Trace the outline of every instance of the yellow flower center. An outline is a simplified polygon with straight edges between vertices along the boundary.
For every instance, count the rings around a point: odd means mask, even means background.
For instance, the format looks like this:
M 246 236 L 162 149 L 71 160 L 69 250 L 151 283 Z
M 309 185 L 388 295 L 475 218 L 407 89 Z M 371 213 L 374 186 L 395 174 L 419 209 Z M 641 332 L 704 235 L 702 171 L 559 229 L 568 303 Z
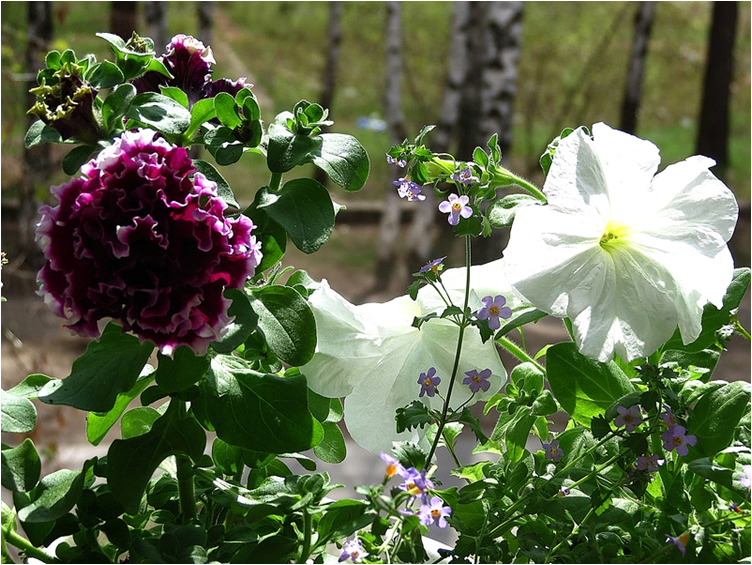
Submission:
M 480 383 L 481 381 L 481 380 L 480 376 L 476 374 L 477 375 L 472 376 L 472 380 L 476 383 Z
M 625 243 L 625 239 L 629 233 L 629 229 L 621 223 L 612 220 L 607 223 L 600 241 L 600 246 L 606 250 Z
M 426 377 L 423 382 L 424 384 L 424 386 L 431 386 L 432 382 L 432 381 L 431 377 Z
M 672 440 L 673 444 L 678 447 L 682 445 L 683 443 L 683 441 L 681 437 L 679 436 L 675 436 Z
M 490 307 L 489 310 L 490 315 L 494 316 L 498 316 L 499 314 L 499 308 L 496 306 L 494 305 Z
M 452 209 L 456 211 L 460 211 L 462 208 L 462 204 L 459 200 L 455 200 L 452 205 Z
M 433 518 L 438 518 L 440 515 L 440 510 L 435 508 L 431 510 L 431 514 Z
M 388 464 L 386 470 L 386 474 L 387 478 L 392 478 L 397 472 L 397 466 L 394 464 Z

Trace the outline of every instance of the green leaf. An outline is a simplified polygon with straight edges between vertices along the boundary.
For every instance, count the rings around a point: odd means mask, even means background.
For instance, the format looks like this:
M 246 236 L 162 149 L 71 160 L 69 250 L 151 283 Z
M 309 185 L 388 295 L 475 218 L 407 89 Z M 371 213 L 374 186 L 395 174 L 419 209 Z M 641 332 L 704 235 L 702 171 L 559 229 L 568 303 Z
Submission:
M 158 367 L 155 373 L 156 382 L 164 392 L 172 393 L 184 390 L 200 380 L 205 374 L 209 366 L 209 360 L 207 356 L 197 356 L 188 346 L 182 345 L 176 349 L 172 357 L 166 356 L 158 353 Z
M 73 471 L 65 469 L 56 471 L 44 477 L 32 493 L 33 502 L 18 511 L 18 515 L 21 522 L 40 523 L 53 521 L 65 515 L 78 501 L 81 495 L 84 483 L 86 466 L 83 471 Z
M 258 323 L 258 316 L 252 308 L 248 296 L 241 289 L 229 289 L 224 292 L 224 296 L 233 302 L 228 310 L 228 315 L 233 317 L 233 321 L 227 327 L 224 334 L 219 340 L 212 342 L 211 346 L 216 351 L 220 353 L 229 353 L 234 350 L 246 341 L 246 340 L 257 327 Z
M 703 457 L 690 462 L 688 466 L 691 471 L 702 477 L 724 486 L 730 489 L 735 489 L 734 478 L 734 470 L 720 466 L 707 457 Z
M 711 457 L 731 444 L 738 424 L 745 412 L 749 410 L 750 398 L 750 383 L 743 381 L 737 381 L 714 390 L 702 396 L 698 401 L 688 421 L 688 434 L 697 436 L 697 444 L 691 449 L 686 457 L 690 459 L 701 457 Z
M 515 462 L 520 461 L 526 452 L 526 446 L 530 433 L 532 427 L 537 417 L 528 413 L 522 412 L 506 430 L 504 437 L 498 439 L 505 441 L 507 452 L 507 456 L 511 462 Z
M 74 176 L 79 171 L 80 167 L 89 161 L 93 153 L 97 150 L 97 146 L 93 145 L 81 145 L 74 148 L 63 157 L 62 162 L 63 171 L 68 175 Z
M 25 147 L 30 148 L 45 143 L 63 143 L 62 137 L 58 131 L 52 127 L 45 124 L 43 121 L 40 120 L 33 123 L 29 128 L 24 139 Z
M 313 164 L 326 172 L 329 177 L 334 183 L 348 191 L 356 191 L 361 189 L 367 180 L 370 172 L 370 162 L 366 151 L 356 138 L 347 134 L 328 133 L 320 135 L 321 145 L 311 154 Z
M 134 97 L 127 111 L 126 116 L 153 128 L 162 133 L 170 135 L 180 135 L 189 127 L 191 120 L 190 112 L 178 102 L 166 96 L 152 92 L 146 92 Z
M 112 409 L 105 413 L 99 413 L 91 412 L 87 413 L 86 433 L 88 441 L 93 445 L 99 445 L 111 428 L 115 424 L 131 402 L 141 394 L 154 379 L 154 369 L 150 365 L 146 365 L 141 374 L 134 387 L 125 392 L 118 394 Z
M 533 308 L 529 310 L 525 310 L 518 314 L 517 314 L 496 333 L 496 337 L 501 337 L 507 334 L 513 330 L 528 323 L 536 322 L 549 314 Z
M 405 407 L 397 409 L 396 416 L 396 428 L 398 433 L 420 427 L 423 428 L 427 425 L 431 424 L 434 420 L 429 411 L 428 407 L 417 399 L 409 405 Z
M 104 101 L 102 108 L 102 118 L 106 131 L 111 134 L 115 132 L 120 131 L 123 127 L 122 120 L 136 94 L 136 89 L 132 84 L 128 83 L 120 85 L 111 92 Z
M 29 398 L 36 398 L 40 390 L 49 382 L 54 379 L 46 375 L 40 374 L 30 374 L 23 381 L 6 392 L 18 397 Z
M 252 232 L 261 244 L 262 260 L 256 270 L 257 273 L 263 272 L 273 266 L 283 257 L 286 250 L 287 238 L 287 233 L 283 227 L 272 219 L 264 210 L 258 208 L 259 200 L 266 191 L 262 188 L 257 194 L 253 204 L 242 213 L 249 217 L 257 228 Z
M 231 129 L 233 129 L 241 125 L 243 122 L 238 113 L 237 110 L 236 102 L 233 96 L 225 92 L 219 92 L 214 99 L 214 107 L 216 112 L 216 116 L 223 125 Z
M 196 462 L 203 453 L 206 440 L 205 432 L 193 417 L 181 417 L 179 413 L 179 401 L 170 404 L 165 414 L 156 421 L 148 433 L 128 439 L 120 439 L 113 441 L 108 452 L 107 481 L 113 495 L 123 506 L 127 513 L 134 514 L 138 511 L 144 491 L 154 472 L 162 461 L 171 455 L 186 455 Z
M 216 183 L 218 195 L 220 199 L 230 206 L 239 209 L 240 207 L 230 186 L 224 178 L 219 172 L 211 163 L 201 160 L 193 160 L 193 164 L 197 172 L 202 174 L 208 179 Z
M 495 228 L 502 228 L 511 226 L 518 208 L 523 206 L 536 205 L 542 204 L 537 198 L 524 194 L 509 194 L 496 201 L 489 205 L 486 211 L 486 216 L 491 225 Z
M 303 178 L 292 180 L 286 183 L 280 192 L 272 192 L 262 189 L 259 200 L 258 207 L 264 210 L 276 223 L 282 226 L 298 249 L 308 254 L 316 252 L 328 239 L 333 231 L 335 220 L 334 206 L 328 192 L 325 187 L 313 179 Z
M 547 375 L 552 392 L 561 406 L 576 422 L 588 427 L 593 417 L 606 411 L 616 400 L 629 393 L 634 391 L 634 387 L 621 369 L 613 361 L 604 364 L 579 354 L 575 343 L 568 342 L 558 344 L 549 348 L 547 354 Z
M 344 437 L 338 425 L 333 422 L 322 422 L 324 436 L 320 443 L 314 447 L 314 453 L 321 461 L 332 464 L 338 464 L 344 461 L 347 452 Z
M 282 360 L 293 366 L 303 365 L 311 359 L 315 351 L 316 341 L 316 328 L 315 319 L 308 303 L 294 289 L 279 285 L 273 285 L 252 290 L 251 298 L 251 306 L 258 316 L 258 326 L 272 351 Z
M 113 408 L 118 394 L 129 391 L 134 385 L 154 348 L 150 342 L 141 343 L 135 336 L 121 332 L 121 328 L 113 323 L 109 323 L 99 339 L 88 346 L 86 352 L 73 363 L 71 374 L 66 379 L 50 381 L 40 392 L 39 400 L 48 404 L 61 404 L 92 412 L 107 412 Z
M 268 453 L 286 453 L 304 451 L 316 445 L 322 440 L 324 433 L 322 426 L 308 411 L 307 387 L 305 377 L 279 377 L 256 372 L 240 359 L 220 354 L 213 359 L 206 379 L 201 384 L 202 392 L 206 400 L 209 418 L 219 437 L 226 442 L 241 448 Z
M 345 538 L 362 529 L 369 525 L 374 519 L 373 514 L 367 512 L 369 507 L 364 503 L 356 500 L 344 499 L 335 502 L 327 506 L 317 528 L 317 533 L 319 537 L 319 543 L 333 537 L 340 538 Z
M 161 414 L 155 409 L 146 405 L 145 407 L 137 407 L 130 410 L 123 415 L 121 422 L 121 435 L 123 439 L 128 439 L 144 435 L 152 429 L 154 424 Z
M 118 66 L 109 61 L 105 60 L 88 69 L 85 74 L 85 78 L 95 89 L 106 89 L 111 88 L 125 81 L 125 76 Z
M 267 155 L 267 166 L 272 173 L 285 173 L 298 165 L 310 161 L 310 155 L 322 142 L 320 136 L 314 138 L 294 134 L 283 125 L 276 123 L 271 123 L 268 130 L 269 140 Z
M 664 345 L 663 350 L 669 350 L 673 349 L 694 352 L 706 349 L 716 344 L 717 340 L 716 332 L 724 326 L 729 324 L 732 316 L 731 311 L 737 309 L 749 287 L 751 275 L 749 268 L 734 269 L 733 278 L 724 296 L 722 309 L 718 310 L 715 306 L 709 303 L 705 305 L 702 318 L 702 331 L 696 340 L 688 345 L 684 345 L 678 328 L 669 341 Z
M 187 109 L 189 108 L 189 100 L 187 95 L 184 91 L 177 87 L 168 86 L 164 86 L 160 85 L 160 92 L 165 96 L 177 102 L 182 106 Z
M 2 389 L 0 400 L 0 415 L 1 413 L 0 427 L 3 433 L 29 433 L 35 429 L 37 417 L 37 411 L 31 401 L 26 398 L 18 397 Z
M 32 441 L 30 438 L 26 438 L 19 446 L 13 448 L 3 445 L 1 459 L 1 470 L 0 477 L 3 487 L 12 491 L 27 492 L 34 488 L 39 479 L 41 471 L 41 461 Z
M 236 475 L 243 467 L 243 463 L 242 450 L 235 446 L 229 444 L 216 437 L 212 444 L 212 457 L 219 470 L 226 475 Z
M 209 98 L 205 98 L 197 101 L 190 110 L 191 119 L 190 120 L 190 124 L 184 135 L 189 142 L 190 139 L 200 128 L 206 122 L 216 117 L 216 112 L 213 99 Z

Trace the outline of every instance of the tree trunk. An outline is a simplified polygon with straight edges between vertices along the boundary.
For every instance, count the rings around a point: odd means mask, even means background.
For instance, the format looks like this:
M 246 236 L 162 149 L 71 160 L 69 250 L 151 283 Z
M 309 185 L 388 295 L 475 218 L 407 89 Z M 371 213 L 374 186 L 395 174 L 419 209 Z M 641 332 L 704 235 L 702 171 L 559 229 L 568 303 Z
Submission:
M 728 146 L 730 87 L 733 76 L 733 52 L 737 23 L 738 7 L 737 2 L 722 2 L 718 1 L 713 3 L 713 12 L 707 56 L 696 150 L 697 154 L 704 155 L 715 159 L 718 165 L 717 172 L 722 176 L 728 164 Z
M 342 34 L 341 29 L 342 1 L 329 1 L 329 18 L 327 34 L 326 62 L 323 70 L 322 81 L 322 89 L 319 101 L 318 101 L 321 106 L 331 111 L 333 104 L 335 92 L 336 77 L 339 60 L 340 47 Z M 316 168 L 314 179 L 320 183 L 326 185 L 328 181 L 328 177 L 323 170 Z
M 119 36 L 127 42 L 131 37 L 134 32 L 137 32 L 138 25 L 137 21 L 138 17 L 138 2 L 132 1 L 111 1 L 110 24 L 110 32 Z
M 385 114 L 389 131 L 393 143 L 401 143 L 406 136 L 401 98 L 402 65 L 401 6 L 399 1 L 390 1 L 386 3 L 386 49 Z M 377 261 L 373 291 L 378 292 L 388 290 L 395 274 L 398 258 L 397 247 L 400 231 L 401 200 L 393 186 L 388 188 L 379 228 L 379 255 Z M 396 174 L 395 179 L 400 175 Z
M 167 34 L 166 10 L 167 6 L 166 2 L 154 1 L 146 1 L 143 5 L 147 36 L 151 38 L 154 42 L 156 55 L 161 55 L 164 51 L 168 41 Z
M 646 1 L 640 3 L 635 14 L 633 39 L 623 101 L 621 110 L 620 129 L 630 133 L 636 133 L 638 115 L 641 97 L 644 72 L 649 40 L 654 19 L 655 7 L 655 1 Z
M 24 150 L 23 158 L 24 174 L 20 189 L 18 227 L 18 241 L 21 254 L 26 254 L 28 263 L 33 267 L 38 267 L 40 256 L 35 247 L 35 228 L 38 203 L 35 196 L 35 189 L 48 182 L 51 175 L 51 144 L 44 144 Z M 53 27 L 52 14 L 52 2 L 41 1 L 39 2 L 28 2 L 26 68 L 30 78 L 27 84 L 27 90 L 37 86 L 36 77 L 37 73 L 44 65 L 44 61 L 52 36 Z M 31 108 L 36 101 L 36 96 L 27 92 L 26 101 L 27 108 Z M 27 127 L 36 121 L 37 117 L 27 115 Z
M 212 1 L 204 1 L 198 3 L 197 13 L 198 17 L 198 38 L 206 46 L 210 46 L 212 42 L 213 36 L 214 19 L 215 3 Z

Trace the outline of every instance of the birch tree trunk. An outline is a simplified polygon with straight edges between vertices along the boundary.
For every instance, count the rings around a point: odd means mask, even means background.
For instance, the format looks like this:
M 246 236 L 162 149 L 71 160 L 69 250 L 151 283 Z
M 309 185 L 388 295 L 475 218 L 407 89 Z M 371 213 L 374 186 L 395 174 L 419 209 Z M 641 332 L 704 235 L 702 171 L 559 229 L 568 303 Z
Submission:
M 401 6 L 398 1 L 385 2 L 386 8 L 386 72 L 384 108 L 388 128 L 393 143 L 401 143 L 406 136 L 401 99 L 402 65 Z M 379 252 L 375 274 L 374 291 L 382 291 L 388 289 L 397 271 L 397 245 L 400 233 L 401 200 L 395 188 L 390 186 L 387 190 L 379 228 Z M 398 171 L 394 178 L 401 176 Z
M 207 46 L 211 46 L 213 35 L 215 4 L 213 1 L 203 1 L 198 3 L 197 9 L 198 23 L 198 39 L 202 41 Z
M 36 188 L 48 182 L 51 171 L 51 144 L 44 144 L 24 150 L 23 159 L 24 173 L 20 189 L 18 225 L 18 241 L 21 252 L 27 256 L 27 261 L 34 267 L 39 267 L 36 263 L 37 256 L 35 242 L 35 228 L 38 204 L 35 194 Z M 27 108 L 31 108 L 36 101 L 35 95 L 28 93 L 28 89 L 37 87 L 36 77 L 38 70 L 44 66 L 44 61 L 52 36 L 53 27 L 52 14 L 52 2 L 41 1 L 39 2 L 28 2 L 27 42 L 25 66 L 29 77 L 25 101 Z M 27 116 L 27 126 L 31 125 L 37 118 L 33 116 Z
M 642 87 L 649 40 L 654 19 L 655 7 L 655 1 L 640 2 L 635 15 L 633 40 L 621 112 L 620 129 L 630 133 L 636 133 L 638 116 L 642 92 Z
M 143 4 L 147 35 L 154 41 L 155 51 L 158 56 L 163 53 L 168 42 L 167 33 L 166 11 L 167 5 L 165 2 L 155 1 L 148 1 Z
M 738 13 L 738 2 L 722 2 L 718 1 L 713 3 L 713 13 L 707 55 L 701 108 L 696 149 L 697 154 L 708 156 L 716 160 L 721 176 L 728 164 L 728 147 L 730 88 L 733 77 L 733 55 Z
M 112 1 L 110 4 L 110 32 L 119 36 L 127 42 L 131 37 L 133 32 L 137 31 L 137 26 L 138 2 L 132 1 Z
M 322 77 L 322 91 L 318 102 L 323 107 L 331 111 L 334 99 L 336 84 L 336 78 L 339 61 L 339 57 L 342 32 L 341 27 L 342 1 L 329 1 L 329 19 L 327 31 L 327 45 L 325 61 Z M 328 177 L 323 170 L 316 168 L 314 179 L 320 183 L 326 185 L 328 181 Z

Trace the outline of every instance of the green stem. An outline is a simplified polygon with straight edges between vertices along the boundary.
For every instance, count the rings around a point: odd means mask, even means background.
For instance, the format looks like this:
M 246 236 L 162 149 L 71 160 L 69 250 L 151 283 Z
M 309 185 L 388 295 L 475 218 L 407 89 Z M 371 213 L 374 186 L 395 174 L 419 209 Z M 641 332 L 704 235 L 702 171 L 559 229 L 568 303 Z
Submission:
M 545 204 L 547 199 L 544 193 L 534 185 L 525 179 L 516 175 L 510 171 L 503 168 L 494 175 L 491 181 L 491 186 L 497 186 L 516 185 L 528 191 L 533 196 Z
M 55 557 L 48 554 L 44 551 L 34 546 L 27 540 L 14 531 L 7 529 L 2 532 L 6 542 L 17 548 L 28 557 L 34 558 L 46 563 L 57 563 L 58 561 Z
M 739 319 L 735 320 L 734 325 L 736 332 L 738 333 L 748 340 L 748 341 L 752 340 L 752 336 L 750 334 L 742 325 L 739 321 Z
M 496 338 L 496 342 L 513 355 L 522 361 L 531 363 L 545 375 L 546 373 L 545 368 L 538 363 L 523 350 L 510 340 L 503 336 Z
M 303 530 L 304 538 L 302 547 L 300 557 L 297 563 L 306 563 L 311 551 L 312 525 L 312 519 L 310 513 L 307 508 L 303 508 Z
M 282 173 L 271 173 L 269 184 L 270 191 L 274 192 L 278 192 L 281 186 L 282 177 Z
M 196 519 L 197 515 L 194 476 L 194 472 L 192 464 L 189 458 L 184 455 L 177 455 L 176 458 L 179 496 L 180 507 L 183 523 L 188 523 Z
M 426 467 L 430 466 L 432 459 L 442 435 L 447 419 L 448 410 L 451 397 L 459 366 L 461 352 L 465 329 L 468 321 L 463 319 L 459 326 L 458 340 L 452 374 L 449 383 L 446 398 L 443 405 L 442 413 L 435 438 L 426 461 Z M 465 236 L 466 274 L 465 295 L 464 299 L 463 316 L 468 307 L 471 276 L 471 240 L 469 236 Z

